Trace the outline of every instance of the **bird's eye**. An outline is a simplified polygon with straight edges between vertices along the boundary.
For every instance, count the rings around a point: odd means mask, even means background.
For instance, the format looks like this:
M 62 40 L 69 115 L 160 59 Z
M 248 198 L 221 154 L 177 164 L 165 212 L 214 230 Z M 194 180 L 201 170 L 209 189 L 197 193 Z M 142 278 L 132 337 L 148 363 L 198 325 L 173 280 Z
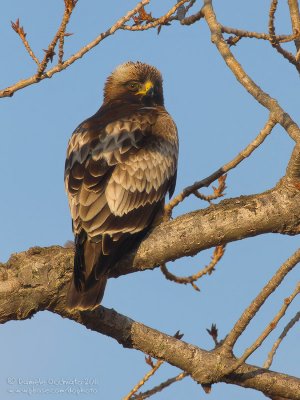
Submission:
M 135 82 L 129 82 L 127 85 L 127 86 L 130 91 L 134 91 L 133 92 L 138 90 L 139 88 L 139 83 Z

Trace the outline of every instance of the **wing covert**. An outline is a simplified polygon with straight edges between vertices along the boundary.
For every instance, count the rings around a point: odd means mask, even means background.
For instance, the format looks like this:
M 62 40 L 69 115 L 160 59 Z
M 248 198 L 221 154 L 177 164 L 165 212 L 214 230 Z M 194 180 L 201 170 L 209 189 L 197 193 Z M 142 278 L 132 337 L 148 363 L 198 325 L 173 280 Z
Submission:
M 144 108 L 132 114 L 106 124 L 97 126 L 94 121 L 87 120 L 78 127 L 69 142 L 65 173 L 65 183 L 68 194 L 73 223 L 74 232 L 78 233 L 83 228 L 91 238 L 104 234 L 115 235 L 120 230 L 124 233 L 135 232 L 143 229 L 150 223 L 158 203 L 164 202 L 164 198 L 172 183 L 176 174 L 178 145 L 176 127 L 170 116 L 165 111 L 160 115 L 155 108 L 148 109 Z M 169 122 L 166 137 L 159 136 L 157 130 L 161 128 L 158 124 L 159 117 L 164 120 L 163 124 L 166 125 L 166 114 Z M 169 141 L 170 131 L 177 140 Z

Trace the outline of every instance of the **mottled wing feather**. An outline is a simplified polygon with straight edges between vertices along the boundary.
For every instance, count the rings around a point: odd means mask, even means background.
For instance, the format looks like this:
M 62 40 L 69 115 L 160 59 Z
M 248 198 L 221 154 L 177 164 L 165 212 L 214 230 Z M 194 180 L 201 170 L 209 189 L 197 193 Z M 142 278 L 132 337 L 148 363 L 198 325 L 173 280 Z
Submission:
M 109 207 L 113 214 L 120 217 L 139 207 L 158 202 L 164 198 L 171 180 L 176 170 L 176 157 L 174 160 L 174 152 L 172 146 L 167 141 L 159 141 L 129 157 L 125 162 L 116 166 L 108 182 L 105 192 Z
M 158 113 L 156 109 L 146 109 L 133 113 L 130 117 L 126 116 L 103 126 L 100 124 L 96 127 L 87 120 L 77 128 L 69 143 L 68 154 L 66 165 L 65 183 L 68 194 L 73 223 L 74 232 L 79 233 L 83 227 L 89 237 L 95 240 L 105 234 L 116 236 L 120 233 L 132 233 L 139 232 L 150 224 L 157 209 L 157 205 L 163 202 L 165 195 L 173 184 L 176 173 L 177 155 L 177 136 L 176 127 L 171 118 L 165 111 Z M 162 127 L 166 133 L 165 138 L 161 133 Z

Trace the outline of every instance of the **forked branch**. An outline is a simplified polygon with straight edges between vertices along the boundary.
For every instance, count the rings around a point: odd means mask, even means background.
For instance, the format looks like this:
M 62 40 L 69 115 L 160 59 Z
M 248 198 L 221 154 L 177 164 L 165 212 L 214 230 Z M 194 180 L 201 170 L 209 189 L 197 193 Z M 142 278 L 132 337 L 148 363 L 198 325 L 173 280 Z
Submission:
M 300 261 L 300 249 L 298 249 L 277 271 L 271 279 L 264 287 L 258 295 L 244 312 L 225 339 L 222 345 L 222 351 L 227 354 L 232 354 L 233 347 L 238 339 L 245 330 L 248 325 L 265 302 L 269 297 L 276 289 L 287 275 Z M 297 289 L 298 291 L 300 289 L 298 284 Z M 299 292 L 295 291 L 295 295 Z
M 123 16 L 104 32 L 99 35 L 91 42 L 87 45 L 83 47 L 76 53 L 70 57 L 63 63 L 59 63 L 51 69 L 44 72 L 44 65 L 47 64 L 46 59 L 50 60 L 50 56 L 55 56 L 51 50 L 56 43 L 62 33 L 64 32 L 66 20 L 63 19 L 61 27 L 48 48 L 44 59 L 43 66 L 40 67 L 38 73 L 30 77 L 20 81 L 0 91 L 0 97 L 11 97 L 15 92 L 44 79 L 49 78 L 67 68 L 97 45 L 106 38 L 114 34 L 118 30 L 138 12 L 143 7 L 151 1 L 149 0 L 142 0 L 130 11 L 124 16 Z

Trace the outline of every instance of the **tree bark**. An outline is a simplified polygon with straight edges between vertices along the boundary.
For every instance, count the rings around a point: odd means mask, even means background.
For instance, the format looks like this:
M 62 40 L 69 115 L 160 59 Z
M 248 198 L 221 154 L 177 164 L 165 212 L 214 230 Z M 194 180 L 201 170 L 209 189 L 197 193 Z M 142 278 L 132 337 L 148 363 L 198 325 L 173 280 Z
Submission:
M 283 180 L 276 188 L 258 195 L 244 196 L 237 198 L 222 201 L 217 205 L 213 205 L 205 209 L 185 214 L 169 222 L 160 225 L 154 229 L 146 239 L 142 242 L 137 250 L 117 264 L 116 268 L 110 275 L 114 277 L 128 273 L 154 268 L 160 264 L 186 256 L 192 256 L 203 250 L 219 245 L 266 233 L 279 233 L 293 235 L 300 233 L 300 187 L 287 180 Z
M 13 255 L 7 263 L 0 266 L 0 276 L 2 280 L 0 287 L 0 322 L 4 323 L 10 320 L 18 320 L 30 318 L 36 311 L 48 310 L 75 321 L 86 326 L 87 328 L 112 337 L 125 347 L 137 349 L 153 356 L 164 360 L 190 374 L 195 381 L 202 384 L 214 383 L 219 381 L 259 390 L 271 396 L 276 395 L 296 400 L 300 399 L 300 380 L 294 377 L 274 372 L 255 366 L 244 364 L 233 373 L 223 377 L 222 372 L 229 368 L 235 362 L 235 358 L 223 356 L 217 349 L 213 351 L 206 351 L 137 322 L 112 310 L 99 306 L 94 311 L 76 312 L 68 312 L 65 307 L 65 296 L 71 275 L 73 254 L 72 250 L 54 246 L 49 248 L 33 248 L 25 252 Z
M 137 249 L 123 258 L 110 273 L 110 277 L 116 277 L 126 274 L 155 268 L 161 264 L 186 256 L 192 256 L 205 249 L 250 237 L 268 233 L 277 233 L 295 235 L 300 232 L 300 186 L 298 182 L 287 179 L 283 179 L 276 188 L 257 195 L 243 196 L 226 200 L 205 209 L 188 213 L 168 222 L 158 225 L 142 242 Z M 35 248 L 28 252 L 13 256 L 4 267 L 11 265 L 16 260 L 23 259 L 25 254 L 27 263 L 32 259 L 32 268 L 34 267 L 35 253 L 39 252 L 42 257 L 46 257 L 46 261 L 51 269 L 59 262 L 60 266 L 65 265 L 71 272 L 73 260 L 73 250 L 55 246 L 44 250 L 39 248 Z M 7 284 L 3 280 L 0 284 L 0 292 L 2 286 Z
M 228 370 L 236 359 L 222 355 L 218 350 L 206 351 L 134 321 L 116 312 L 100 306 L 95 311 L 70 313 L 65 308 L 65 295 L 71 276 L 73 265 L 73 249 L 55 246 L 47 248 L 33 248 L 25 252 L 12 255 L 7 264 L 0 264 L 0 323 L 29 318 L 38 311 L 48 310 L 76 321 L 91 329 L 112 337 L 125 347 L 138 349 L 157 358 L 161 358 L 187 372 L 199 383 L 210 383 L 222 381 L 256 389 L 270 395 L 283 396 L 292 399 L 300 399 L 300 379 L 280 374 L 262 368 L 244 364 L 234 373 L 227 376 L 222 376 L 222 371 Z M 111 277 L 152 268 L 159 264 L 185 256 L 191 256 L 204 249 L 248 237 L 270 232 L 294 235 L 300 232 L 300 194 L 298 182 L 284 178 L 276 188 L 260 194 L 230 199 L 204 209 L 189 213 L 155 227 L 148 237 L 142 242 L 137 250 L 119 262 Z

